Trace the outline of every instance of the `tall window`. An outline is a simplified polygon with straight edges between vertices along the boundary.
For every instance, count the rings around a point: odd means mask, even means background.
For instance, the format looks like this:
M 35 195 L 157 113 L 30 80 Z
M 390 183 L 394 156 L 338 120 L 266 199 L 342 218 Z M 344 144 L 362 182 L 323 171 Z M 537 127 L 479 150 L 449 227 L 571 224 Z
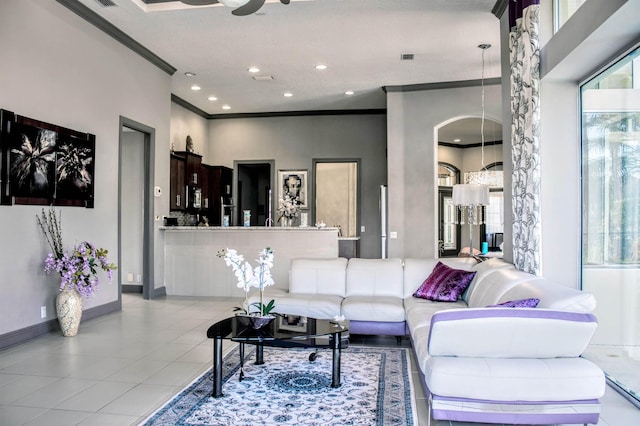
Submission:
M 576 10 L 586 2 L 586 0 L 554 0 L 554 33 L 558 31 L 563 24 L 576 12 Z
M 640 383 L 637 379 L 640 360 L 637 355 L 640 348 L 640 250 L 640 47 L 633 51 L 581 86 L 583 200 L 582 213 L 582 288 L 594 294 L 597 304 L 595 313 L 598 318 L 599 326 L 584 356 L 598 364 L 613 384 L 626 392 L 640 403 Z
M 585 265 L 629 264 L 640 265 L 640 69 L 640 49 L 636 49 L 633 53 L 582 86 L 583 178 L 584 207 L 583 212 L 583 261 Z

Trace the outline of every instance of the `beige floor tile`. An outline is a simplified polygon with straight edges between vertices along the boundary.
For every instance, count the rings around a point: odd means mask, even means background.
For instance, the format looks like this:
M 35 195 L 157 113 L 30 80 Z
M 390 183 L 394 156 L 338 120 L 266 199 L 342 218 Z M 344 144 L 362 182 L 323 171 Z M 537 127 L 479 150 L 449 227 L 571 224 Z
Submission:
M 32 407 L 8 406 L 0 405 L 0 424 L 3 426 L 17 426 L 25 424 L 27 422 L 36 418 L 48 410 L 45 409 Z
M 91 412 L 97 412 L 116 399 L 134 387 L 135 385 L 130 383 L 101 381 L 75 396 L 64 401 L 57 408 L 63 410 L 73 410 Z
M 65 378 L 56 381 L 16 401 L 15 405 L 48 408 L 55 408 L 66 400 L 71 398 L 88 388 L 97 384 L 98 382 L 94 380 L 70 378 Z
M 177 362 L 173 362 L 166 367 L 144 381 L 145 384 L 149 384 L 173 386 L 185 386 L 207 369 L 208 365 L 193 363 Z
M 61 379 L 53 377 L 29 376 L 24 375 L 19 377 L 14 381 L 2 388 L 0 394 L 0 405 L 8 405 L 49 385 Z
M 144 419 L 134 416 L 121 415 L 117 414 L 96 413 L 90 415 L 78 424 L 78 426 L 130 426 L 137 425 Z
M 100 413 L 115 414 L 122 414 L 134 416 L 141 416 L 147 413 L 151 412 L 159 407 L 158 401 L 169 399 L 180 391 L 182 387 L 160 385 L 140 384 L 113 401 L 100 410 Z
M 110 381 L 116 381 L 132 383 L 141 383 L 168 366 L 171 362 L 167 361 L 153 360 L 145 358 L 137 361 L 116 372 L 106 379 Z
M 78 411 L 60 410 L 52 409 L 54 410 L 49 410 L 23 425 L 28 426 L 64 426 L 75 425 L 88 417 L 90 413 Z

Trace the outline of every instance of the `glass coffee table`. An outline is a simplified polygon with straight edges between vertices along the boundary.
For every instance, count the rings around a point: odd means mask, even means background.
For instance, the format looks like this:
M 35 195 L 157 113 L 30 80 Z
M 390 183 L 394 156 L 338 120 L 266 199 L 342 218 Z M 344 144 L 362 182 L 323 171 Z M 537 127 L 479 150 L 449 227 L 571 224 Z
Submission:
M 213 339 L 213 388 L 212 397 L 222 397 L 222 340 L 229 340 L 239 343 L 241 368 L 244 361 L 244 344 L 256 345 L 256 365 L 264 364 L 263 353 L 264 346 L 284 348 L 294 347 L 315 348 L 330 348 L 332 352 L 332 376 L 331 387 L 335 388 L 340 387 L 340 357 L 341 349 L 348 347 L 348 336 L 349 320 L 341 321 L 323 320 L 294 315 L 277 314 L 276 318 L 257 330 L 250 324 L 246 316 L 234 316 L 215 323 L 207 331 L 207 337 Z M 309 356 L 310 361 L 315 361 L 316 351 Z

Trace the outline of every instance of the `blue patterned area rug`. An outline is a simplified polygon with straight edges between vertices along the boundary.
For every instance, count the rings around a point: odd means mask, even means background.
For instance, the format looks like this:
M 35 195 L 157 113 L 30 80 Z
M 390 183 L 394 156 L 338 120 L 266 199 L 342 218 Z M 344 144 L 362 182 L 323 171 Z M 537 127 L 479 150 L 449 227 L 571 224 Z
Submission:
M 246 345 L 246 359 L 244 369 L 244 380 L 239 381 L 240 373 L 238 347 L 224 358 L 223 377 L 223 398 L 211 398 L 212 388 L 212 373 L 210 369 L 141 424 L 147 426 L 190 425 L 231 425 L 236 426 L 275 425 L 320 425 L 324 426 L 361 425 L 417 425 L 414 394 L 410 371 L 410 354 L 407 348 L 377 348 L 352 346 L 342 351 L 341 376 L 341 388 L 330 388 L 331 378 L 332 356 L 330 350 L 322 350 L 314 362 L 308 361 L 311 350 L 264 348 L 264 365 L 254 365 L 255 354 L 252 346 Z

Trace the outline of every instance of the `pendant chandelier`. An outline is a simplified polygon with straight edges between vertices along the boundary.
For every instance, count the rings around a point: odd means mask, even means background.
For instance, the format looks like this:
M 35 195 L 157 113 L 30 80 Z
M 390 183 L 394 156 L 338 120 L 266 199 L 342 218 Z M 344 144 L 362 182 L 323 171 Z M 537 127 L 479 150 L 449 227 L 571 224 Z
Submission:
M 469 226 L 469 255 L 473 256 L 473 226 L 484 224 L 485 219 L 484 210 L 484 206 L 489 205 L 489 187 L 492 182 L 495 183 L 498 179 L 494 172 L 485 170 L 484 151 L 485 140 L 484 135 L 485 107 L 485 92 L 484 83 L 485 61 L 484 56 L 487 49 L 492 46 L 489 44 L 482 44 L 478 46 L 482 51 L 481 104 L 482 102 L 481 133 L 481 170 L 477 172 L 469 172 L 465 173 L 465 184 L 458 184 L 453 186 L 452 202 L 458 208 L 459 214 L 457 216 L 459 224 L 464 225 L 466 220 Z M 502 186 L 502 172 L 500 172 L 500 181 L 499 186 Z

